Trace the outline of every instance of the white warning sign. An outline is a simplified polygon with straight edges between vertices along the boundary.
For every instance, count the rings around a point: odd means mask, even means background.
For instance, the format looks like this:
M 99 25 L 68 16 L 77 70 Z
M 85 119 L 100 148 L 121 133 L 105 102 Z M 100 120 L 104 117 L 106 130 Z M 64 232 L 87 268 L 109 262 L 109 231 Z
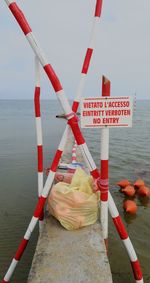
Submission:
M 97 98 L 91 97 L 93 98 L 86 98 L 82 99 L 81 104 L 81 127 L 84 128 L 95 128 L 107 126 L 110 127 L 132 127 L 133 104 L 133 97 L 101 97 Z

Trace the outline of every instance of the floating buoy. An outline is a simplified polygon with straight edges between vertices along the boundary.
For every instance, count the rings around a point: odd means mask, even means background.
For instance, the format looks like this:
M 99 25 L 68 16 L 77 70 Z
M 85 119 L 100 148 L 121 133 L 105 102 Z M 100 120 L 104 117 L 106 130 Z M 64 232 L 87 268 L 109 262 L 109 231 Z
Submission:
M 123 193 L 128 196 L 132 196 L 131 197 L 135 195 L 135 190 L 133 186 L 129 185 L 124 188 L 122 190 Z
M 124 188 L 129 185 L 130 185 L 130 182 L 126 179 L 124 179 L 122 180 L 116 184 L 122 188 Z
M 126 200 L 123 205 L 124 210 L 128 213 L 132 214 L 136 214 L 137 210 L 137 206 L 135 202 L 131 200 Z
M 149 196 L 150 194 L 150 189 L 144 186 L 141 186 L 138 190 L 137 192 L 139 195 L 144 197 L 145 196 Z
M 134 185 L 136 188 L 140 188 L 140 187 L 145 185 L 144 181 L 141 179 L 140 179 L 136 180 L 136 182 L 134 184 Z

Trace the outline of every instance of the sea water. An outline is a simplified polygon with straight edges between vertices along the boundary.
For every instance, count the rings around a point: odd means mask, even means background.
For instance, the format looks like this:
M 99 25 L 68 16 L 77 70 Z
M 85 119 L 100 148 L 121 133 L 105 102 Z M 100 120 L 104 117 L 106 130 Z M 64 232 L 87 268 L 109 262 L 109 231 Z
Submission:
M 0 103 L 0 279 L 2 279 L 8 267 L 25 232 L 34 210 L 35 205 L 37 201 L 37 169 L 36 146 L 36 137 L 34 113 L 34 106 L 32 101 L 22 100 L 1 100 Z M 123 178 L 129 179 L 132 183 L 139 177 L 145 180 L 147 186 L 150 186 L 150 101 L 138 101 L 136 109 L 133 118 L 133 128 L 125 128 L 110 129 L 110 157 L 109 166 L 110 190 L 117 205 L 119 212 L 122 217 L 141 264 L 145 282 L 150 282 L 150 200 L 146 198 L 141 199 L 136 198 L 136 202 L 138 206 L 137 214 L 133 216 L 126 215 L 123 210 L 124 196 L 120 193 L 116 183 Z M 52 100 L 48 101 L 42 101 L 42 112 L 41 110 L 43 129 L 44 159 L 44 169 L 50 166 L 54 154 L 58 146 L 61 137 L 65 128 L 66 122 L 64 119 L 55 119 L 56 115 L 62 113 L 61 109 L 57 101 Z M 127 254 L 121 241 L 117 233 L 110 217 L 109 220 L 109 257 L 114 283 L 132 283 L 134 281 L 130 264 Z M 33 234 L 26 250 L 19 264 L 11 281 L 13 283 L 23 283 L 27 282 L 27 277 L 31 264 L 38 236 L 38 226 Z M 88 129 L 83 132 L 92 155 L 98 167 L 100 163 L 100 129 Z

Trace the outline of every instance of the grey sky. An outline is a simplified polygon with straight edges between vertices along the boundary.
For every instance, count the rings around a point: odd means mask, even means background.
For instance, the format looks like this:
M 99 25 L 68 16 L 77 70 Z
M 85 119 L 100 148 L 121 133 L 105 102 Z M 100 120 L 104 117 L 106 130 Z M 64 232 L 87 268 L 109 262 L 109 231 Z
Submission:
M 124 95 L 131 95 L 137 92 L 137 98 L 150 98 L 150 38 L 149 34 L 150 24 L 150 0 L 103 0 L 103 8 L 98 30 L 96 46 L 90 70 L 88 76 L 84 96 L 99 96 L 101 93 L 101 77 L 103 73 L 111 80 L 112 86 L 111 96 Z M 24 12 L 46 56 L 58 75 L 68 97 L 73 98 L 75 94 L 79 80 L 83 60 L 89 41 L 89 37 L 92 25 L 93 15 L 95 0 L 37 0 L 18 0 L 18 4 Z M 0 47 L 0 98 L 22 98 L 33 99 L 34 77 L 34 56 L 30 47 L 4 1 L 2 0 L 0 8 L 0 36 L 1 40 Z M 44 99 L 55 98 L 55 93 L 43 73 L 42 75 L 42 87 L 43 91 L 42 96 Z

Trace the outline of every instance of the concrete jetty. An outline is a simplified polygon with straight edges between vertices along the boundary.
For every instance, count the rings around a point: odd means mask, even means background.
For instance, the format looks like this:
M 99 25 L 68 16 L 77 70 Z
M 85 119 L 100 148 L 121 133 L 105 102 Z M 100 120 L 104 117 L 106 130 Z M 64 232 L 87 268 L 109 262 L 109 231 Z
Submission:
M 101 226 L 99 222 L 75 231 L 68 231 L 63 228 L 57 220 L 46 212 L 44 226 L 40 234 L 28 279 L 27 283 L 112 283 L 112 277 L 103 239 L 102 234 Z M 71 152 L 73 141 L 73 139 L 68 139 L 62 161 L 68 164 L 71 160 Z M 83 161 L 79 150 L 78 148 L 77 154 L 79 162 Z

